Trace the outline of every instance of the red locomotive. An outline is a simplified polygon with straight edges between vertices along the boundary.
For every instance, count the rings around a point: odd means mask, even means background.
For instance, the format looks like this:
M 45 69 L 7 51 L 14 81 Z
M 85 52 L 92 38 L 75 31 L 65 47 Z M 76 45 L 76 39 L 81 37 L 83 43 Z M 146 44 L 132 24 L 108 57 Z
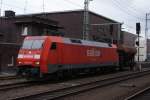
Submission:
M 51 74 L 60 75 L 60 73 L 71 71 L 71 72 L 76 71 L 88 69 L 90 70 L 95 69 L 99 69 L 103 67 L 114 67 L 119 66 L 120 62 L 119 61 L 119 57 L 117 45 L 99 42 L 89 41 L 84 40 L 67 38 L 55 36 L 29 36 L 24 39 L 24 42 L 19 52 L 17 61 L 18 63 L 19 73 L 23 74 L 39 76 L 41 77 L 44 75 Z

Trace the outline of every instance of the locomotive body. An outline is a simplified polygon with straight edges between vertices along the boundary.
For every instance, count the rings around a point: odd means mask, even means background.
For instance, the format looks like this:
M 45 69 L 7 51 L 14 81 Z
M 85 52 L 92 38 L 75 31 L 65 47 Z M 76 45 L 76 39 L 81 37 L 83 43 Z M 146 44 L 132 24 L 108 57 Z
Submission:
M 29 36 L 24 39 L 24 42 L 19 52 L 17 61 L 18 63 L 19 73 L 24 74 L 30 74 L 37 76 L 41 76 L 47 74 L 53 74 L 63 72 L 61 71 L 71 70 L 90 69 L 94 69 L 104 67 L 112 67 L 119 66 L 119 56 L 117 50 L 117 46 L 113 44 L 104 43 L 100 42 L 96 42 L 83 40 L 66 38 L 62 37 L 54 36 Z

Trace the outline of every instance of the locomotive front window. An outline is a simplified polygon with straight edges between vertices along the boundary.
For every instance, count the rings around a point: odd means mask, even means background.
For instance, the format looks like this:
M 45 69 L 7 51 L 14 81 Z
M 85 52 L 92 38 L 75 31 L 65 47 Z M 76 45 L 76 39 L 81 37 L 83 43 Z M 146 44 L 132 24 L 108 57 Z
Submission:
M 23 49 L 31 49 L 31 45 L 32 47 L 33 40 L 25 40 L 22 46 Z
M 44 40 L 25 40 L 22 47 L 24 49 L 38 49 L 42 48 L 42 43 L 43 45 Z
M 34 40 L 32 45 L 32 49 L 38 49 L 42 48 L 42 43 L 43 45 L 44 40 Z

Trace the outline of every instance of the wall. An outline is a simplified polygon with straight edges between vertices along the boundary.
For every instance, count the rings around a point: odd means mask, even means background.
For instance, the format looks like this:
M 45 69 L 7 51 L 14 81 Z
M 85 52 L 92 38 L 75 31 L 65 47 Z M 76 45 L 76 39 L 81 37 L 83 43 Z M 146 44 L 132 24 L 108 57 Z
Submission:
M 51 19 L 58 21 L 60 26 L 61 26 L 65 28 L 60 31 L 66 32 L 65 33 L 65 37 L 79 38 L 82 39 L 83 37 L 83 11 L 71 11 L 73 12 L 69 11 L 71 12 L 60 12 L 48 13 L 44 15 L 46 16 L 42 16 L 42 14 L 37 14 L 36 16 L 36 14 L 33 16 L 43 17 Z M 110 39 L 111 37 L 110 31 L 110 27 L 109 25 L 107 26 L 101 26 L 100 28 L 96 26 L 91 26 L 90 34 L 90 38 L 92 41 L 93 37 L 94 36 L 95 36 L 99 38 L 106 38 Z M 93 24 L 109 23 L 113 23 L 115 22 L 111 20 L 103 17 L 99 15 L 92 13 L 90 13 L 90 23 Z M 112 31 L 113 37 L 114 38 L 112 39 L 117 40 L 118 27 L 119 26 L 115 25 L 113 27 L 113 33 Z M 102 31 L 98 31 L 101 29 L 102 29 Z
M 16 65 L 16 60 L 20 45 L 12 44 L 8 44 L 0 43 L 0 71 L 7 72 L 7 71 L 11 71 L 15 69 L 17 68 L 15 67 Z
M 128 46 L 133 47 L 135 46 L 135 40 L 137 39 L 137 35 L 135 34 L 130 33 L 128 32 L 122 31 L 121 34 L 122 34 L 121 39 L 123 44 Z

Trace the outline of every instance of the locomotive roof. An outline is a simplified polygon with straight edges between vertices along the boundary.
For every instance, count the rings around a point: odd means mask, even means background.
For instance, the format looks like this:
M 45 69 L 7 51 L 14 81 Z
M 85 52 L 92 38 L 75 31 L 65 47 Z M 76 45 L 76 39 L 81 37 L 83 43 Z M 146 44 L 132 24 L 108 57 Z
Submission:
M 86 40 L 77 39 L 71 38 L 62 37 L 58 36 L 30 36 L 25 38 L 26 39 L 41 39 L 50 38 L 52 42 L 64 43 L 68 44 L 81 45 L 89 46 L 100 47 L 106 47 L 109 48 L 107 47 L 116 48 L 116 45 L 110 44 L 111 43 L 98 42 Z
M 63 38 L 64 43 L 71 44 L 81 45 L 90 46 L 103 47 L 108 47 L 106 48 L 111 47 L 117 47 L 115 45 L 107 43 L 101 42 L 92 41 L 86 40 L 77 39 L 69 38 Z

